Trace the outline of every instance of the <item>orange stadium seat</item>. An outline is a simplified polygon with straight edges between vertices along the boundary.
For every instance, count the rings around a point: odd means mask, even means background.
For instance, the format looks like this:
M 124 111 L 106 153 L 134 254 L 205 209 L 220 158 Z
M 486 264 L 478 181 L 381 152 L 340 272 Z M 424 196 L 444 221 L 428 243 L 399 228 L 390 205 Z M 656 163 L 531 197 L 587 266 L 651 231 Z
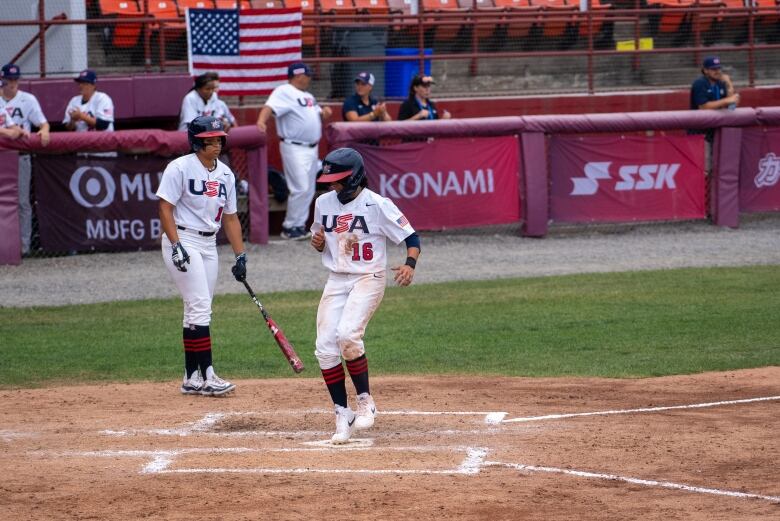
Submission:
M 214 0 L 176 0 L 178 8 L 179 14 L 184 17 L 185 12 L 188 8 L 197 9 L 211 9 L 215 8 Z
M 336 14 L 341 15 L 356 14 L 357 10 L 351 0 L 319 0 L 320 12 L 324 14 Z
M 780 7 L 780 3 L 776 0 L 753 0 L 754 4 L 758 9 L 758 21 L 761 26 L 772 26 L 780 22 L 780 15 L 778 15 L 778 10 Z
M 105 17 L 126 18 L 143 16 L 143 12 L 137 0 L 100 0 L 98 5 L 101 16 Z M 138 43 L 142 29 L 142 24 L 118 24 L 111 26 L 109 33 L 111 46 L 119 48 L 129 48 L 133 47 Z
M 602 3 L 601 0 L 591 0 L 591 6 L 593 17 L 592 30 L 594 37 L 601 31 L 604 20 L 603 16 L 605 12 L 611 8 L 613 4 L 606 3 Z M 588 32 L 588 26 L 587 19 L 585 19 L 580 23 L 579 34 L 582 36 L 587 36 Z
M 166 34 L 166 38 L 176 39 L 184 37 L 186 29 L 184 21 L 178 12 L 178 8 L 174 0 L 148 0 L 147 14 L 157 19 L 164 19 L 177 18 L 182 21 L 176 22 L 165 22 L 163 27 L 162 23 L 151 23 L 150 27 L 152 31 L 159 31 L 162 25 Z
M 251 8 L 251 4 L 249 0 L 215 0 L 216 8 L 221 9 L 234 9 L 238 7 L 243 10 Z
M 544 14 L 561 18 L 562 15 L 578 13 L 579 9 L 578 5 L 568 5 L 565 0 L 531 0 L 531 4 L 542 7 Z M 544 19 L 543 30 L 544 36 L 551 37 L 557 37 L 564 36 L 568 28 L 577 25 L 576 18 L 572 17 L 570 21 L 564 20 L 548 21 Z
M 304 24 L 302 28 L 302 46 L 311 46 L 315 45 L 316 37 L 316 31 L 313 25 L 306 25 L 306 19 L 308 14 L 309 16 L 316 14 L 316 9 L 315 0 L 285 0 L 285 7 L 290 8 L 300 7 L 302 11 L 303 19 Z
M 509 18 L 507 20 L 508 31 L 507 36 L 511 38 L 523 38 L 528 37 L 534 25 L 541 25 L 541 18 L 542 6 L 531 5 L 529 0 L 494 0 L 495 6 L 506 11 L 517 13 L 535 13 L 539 15 L 535 17 Z
M 354 0 L 354 5 L 358 12 L 358 13 L 371 14 L 386 14 L 390 13 L 390 8 L 387 0 Z
M 274 9 L 283 8 L 286 6 L 282 0 L 250 0 L 250 7 L 254 9 Z
M 426 33 L 432 34 L 435 40 L 456 40 L 461 32 L 461 27 L 453 17 L 445 19 L 438 19 L 436 26 L 426 28 Z M 439 12 L 467 12 L 459 6 L 456 0 L 422 0 L 421 5 L 422 11 L 428 14 Z
M 485 13 L 492 12 L 501 12 L 503 9 L 495 7 L 493 0 L 458 0 L 458 4 L 460 8 L 468 11 Z M 496 27 L 500 21 L 499 17 L 494 18 L 492 17 L 482 16 L 476 20 L 480 23 L 476 26 L 477 30 L 477 35 L 479 39 L 483 39 L 492 35 Z
M 673 12 L 678 8 L 692 7 L 696 0 L 647 0 L 647 7 L 666 10 L 659 15 L 657 25 L 657 32 L 664 33 L 674 33 L 678 32 L 683 24 L 687 21 L 689 17 L 688 13 L 682 12 Z

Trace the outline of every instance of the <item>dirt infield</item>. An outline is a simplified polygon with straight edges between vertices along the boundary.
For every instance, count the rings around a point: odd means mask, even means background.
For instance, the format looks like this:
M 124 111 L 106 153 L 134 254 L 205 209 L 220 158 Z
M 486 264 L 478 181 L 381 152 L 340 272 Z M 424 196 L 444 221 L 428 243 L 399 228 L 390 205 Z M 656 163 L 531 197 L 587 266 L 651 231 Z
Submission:
M 320 379 L 240 380 L 236 394 L 222 399 L 179 396 L 175 383 L 116 384 L 0 391 L 2 471 L 0 511 L 6 520 L 97 519 L 101 520 L 170 519 L 268 520 L 287 519 L 427 519 L 730 520 L 780 519 L 780 440 L 780 367 L 731 372 L 634 380 L 489 378 L 374 378 L 373 388 L 381 414 L 374 429 L 358 433 L 354 443 L 340 449 L 327 444 L 334 423 Z

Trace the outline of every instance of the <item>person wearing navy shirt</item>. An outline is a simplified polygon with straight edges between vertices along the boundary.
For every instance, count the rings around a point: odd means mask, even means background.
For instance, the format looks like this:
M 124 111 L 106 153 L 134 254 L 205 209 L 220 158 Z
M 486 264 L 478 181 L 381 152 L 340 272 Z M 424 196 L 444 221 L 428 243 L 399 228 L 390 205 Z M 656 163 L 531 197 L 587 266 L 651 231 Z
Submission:
M 343 106 L 342 111 L 344 120 L 348 122 L 391 121 L 392 119 L 387 110 L 385 103 L 380 103 L 376 98 L 371 95 L 375 81 L 374 75 L 368 72 L 360 72 L 355 78 L 355 94 L 345 100 Z
M 398 120 L 426 120 L 447 119 L 451 119 L 451 114 L 446 110 L 439 111 L 436 105 L 430 98 L 431 87 L 435 82 L 432 77 L 425 75 L 416 75 L 411 82 L 409 94 L 407 98 L 402 104 L 399 110 Z
M 690 110 L 709 109 L 733 109 L 739 104 L 740 96 L 735 90 L 729 76 L 722 72 L 720 59 L 716 57 L 707 57 L 704 61 L 701 70 L 703 74 L 692 83 L 690 94 Z M 714 129 L 705 130 L 690 130 L 688 134 L 706 134 L 706 140 L 711 143 L 714 136 Z

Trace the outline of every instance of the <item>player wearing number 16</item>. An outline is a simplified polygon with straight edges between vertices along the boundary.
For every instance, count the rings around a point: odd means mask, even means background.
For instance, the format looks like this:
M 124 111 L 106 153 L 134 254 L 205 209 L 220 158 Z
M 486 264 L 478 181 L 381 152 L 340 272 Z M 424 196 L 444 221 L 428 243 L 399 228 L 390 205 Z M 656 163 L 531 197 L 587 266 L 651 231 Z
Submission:
M 240 221 L 237 216 L 237 204 L 234 173 L 218 159 L 226 143 L 226 133 L 220 120 L 210 116 L 199 116 L 188 124 L 188 137 L 192 152 L 173 161 L 165 169 L 156 194 L 159 198 L 159 213 L 164 234 L 162 238 L 162 255 L 167 268 L 183 299 L 184 304 L 183 325 L 183 338 L 185 361 L 185 373 L 181 388 L 181 393 L 214 396 L 227 394 L 235 389 L 235 385 L 218 377 L 214 372 L 210 332 L 211 308 L 218 270 L 216 235 L 222 225 L 235 255 L 235 264 L 232 268 L 233 275 L 240 282 L 246 279 L 246 261 Z
M 347 443 L 354 430 L 372 428 L 377 411 L 369 386 L 368 365 L 363 339 L 367 324 L 383 298 L 386 282 L 386 242 L 388 238 L 396 244 L 405 241 L 407 256 L 405 264 L 393 268 L 395 282 L 402 286 L 411 284 L 420 250 L 420 240 L 411 225 L 394 203 L 369 189 L 362 157 L 352 148 L 340 148 L 326 155 L 318 182 L 330 185 L 330 191 L 316 199 L 311 244 L 322 256 L 322 262 L 330 273 L 318 307 L 317 322 L 316 356 L 336 411 L 336 430 L 331 442 L 338 444 Z M 357 411 L 349 408 L 342 359 L 346 365 L 357 394 Z

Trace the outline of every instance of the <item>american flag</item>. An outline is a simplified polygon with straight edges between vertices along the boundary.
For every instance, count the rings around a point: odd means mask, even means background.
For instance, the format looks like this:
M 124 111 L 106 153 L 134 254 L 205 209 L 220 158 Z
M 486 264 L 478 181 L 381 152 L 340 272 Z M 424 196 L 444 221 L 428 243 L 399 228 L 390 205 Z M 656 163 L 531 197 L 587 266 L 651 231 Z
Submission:
M 225 9 L 187 9 L 189 71 L 194 76 L 213 70 L 220 75 L 220 95 L 268 95 L 277 86 L 287 81 L 287 65 L 301 59 L 301 29 L 302 13 L 299 9 L 273 9 L 251 10 Z
M 402 227 L 404 227 L 409 224 L 409 222 L 406 217 L 402 214 L 401 217 L 396 220 L 397 224 L 398 224 Z

